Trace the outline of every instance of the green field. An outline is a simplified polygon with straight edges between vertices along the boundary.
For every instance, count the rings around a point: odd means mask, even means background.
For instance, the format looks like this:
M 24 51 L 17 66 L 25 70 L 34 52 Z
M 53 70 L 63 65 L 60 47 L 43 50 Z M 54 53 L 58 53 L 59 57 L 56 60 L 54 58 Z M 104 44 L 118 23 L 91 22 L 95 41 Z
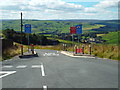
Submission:
M 108 42 L 105 43 L 110 44 L 120 44 L 118 43 L 119 39 L 118 40 L 119 37 L 118 36 L 120 32 L 120 31 L 116 32 L 109 32 L 108 34 L 102 35 L 102 38 Z

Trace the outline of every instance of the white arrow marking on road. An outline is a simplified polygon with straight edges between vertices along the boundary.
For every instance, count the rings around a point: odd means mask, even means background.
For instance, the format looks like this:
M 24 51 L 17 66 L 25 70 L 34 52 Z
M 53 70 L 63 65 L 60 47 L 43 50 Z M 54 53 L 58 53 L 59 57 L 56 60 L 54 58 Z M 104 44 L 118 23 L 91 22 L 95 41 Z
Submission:
M 42 76 L 45 76 L 45 73 L 44 68 L 42 62 L 41 64 L 41 68 Z
M 4 74 L 2 75 L 0 75 L 0 78 L 2 78 L 11 74 L 16 73 L 16 71 L 0 71 L 0 74 Z

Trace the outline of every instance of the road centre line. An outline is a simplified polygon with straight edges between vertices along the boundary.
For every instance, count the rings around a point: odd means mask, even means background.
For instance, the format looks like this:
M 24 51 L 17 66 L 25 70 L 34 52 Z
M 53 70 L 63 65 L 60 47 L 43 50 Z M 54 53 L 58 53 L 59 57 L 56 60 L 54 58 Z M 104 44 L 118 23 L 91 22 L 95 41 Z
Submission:
M 41 68 L 42 76 L 45 76 L 45 73 L 43 64 L 41 62 Z
M 43 88 L 43 90 L 47 90 L 47 86 L 44 85 Z

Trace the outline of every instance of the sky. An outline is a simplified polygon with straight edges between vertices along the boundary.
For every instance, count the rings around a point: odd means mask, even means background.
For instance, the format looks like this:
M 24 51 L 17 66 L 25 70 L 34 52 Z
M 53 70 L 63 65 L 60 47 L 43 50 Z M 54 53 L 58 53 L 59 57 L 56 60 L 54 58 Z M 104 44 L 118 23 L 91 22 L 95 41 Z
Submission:
M 92 19 L 107 20 L 118 19 L 118 4 L 120 0 L 2 0 L 2 2 L 0 2 L 0 19 L 20 19 L 20 15 L 21 11 L 23 14 L 23 19 L 30 19 L 47 20 L 51 20 L 55 19 L 59 20 L 72 19 Z

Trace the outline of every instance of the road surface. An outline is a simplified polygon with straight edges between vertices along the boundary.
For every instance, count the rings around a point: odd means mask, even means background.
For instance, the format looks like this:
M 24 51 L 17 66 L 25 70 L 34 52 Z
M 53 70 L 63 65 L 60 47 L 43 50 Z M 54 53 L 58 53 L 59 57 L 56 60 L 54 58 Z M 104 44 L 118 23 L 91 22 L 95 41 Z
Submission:
M 2 81 L 2 88 L 42 88 L 45 90 L 47 90 L 47 88 L 117 88 L 118 86 L 118 61 L 104 59 L 96 58 L 83 58 L 71 57 L 64 55 L 57 51 L 51 50 L 36 50 L 37 54 L 38 52 L 39 57 L 27 58 L 21 59 L 17 58 L 13 60 L 12 59 L 10 60 L 4 61 L 2 64 L 2 69 L 1 73 L 0 78 Z

